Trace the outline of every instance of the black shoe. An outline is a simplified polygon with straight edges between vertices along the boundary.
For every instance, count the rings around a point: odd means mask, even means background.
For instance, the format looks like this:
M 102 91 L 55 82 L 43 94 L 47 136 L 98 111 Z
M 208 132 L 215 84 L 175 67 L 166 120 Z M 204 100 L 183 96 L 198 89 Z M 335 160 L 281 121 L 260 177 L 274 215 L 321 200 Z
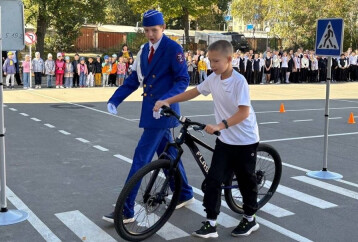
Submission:
M 193 236 L 204 238 L 217 238 L 218 236 L 218 234 L 216 230 L 216 226 L 211 226 L 209 221 L 205 221 L 207 222 L 202 222 L 203 224 L 203 226 L 198 230 L 192 233 Z
M 109 213 L 111 214 L 105 215 L 103 216 L 102 219 L 108 222 L 113 223 L 114 223 L 114 212 Z M 135 221 L 136 220 L 132 217 L 133 218 L 128 218 L 124 217 L 123 222 L 125 224 L 131 223 Z
M 253 232 L 259 229 L 259 225 L 260 224 L 256 223 L 255 217 L 254 220 L 251 222 L 250 222 L 245 218 L 243 217 L 239 225 L 232 231 L 231 235 L 236 237 L 239 236 L 247 236 L 251 234 Z

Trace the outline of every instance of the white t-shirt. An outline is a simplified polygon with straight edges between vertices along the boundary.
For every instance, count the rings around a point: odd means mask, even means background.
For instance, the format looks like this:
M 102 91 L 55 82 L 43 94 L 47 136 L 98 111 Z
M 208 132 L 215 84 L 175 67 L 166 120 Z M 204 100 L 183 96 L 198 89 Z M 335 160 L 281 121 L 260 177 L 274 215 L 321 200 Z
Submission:
M 218 123 L 222 122 L 223 119 L 228 119 L 237 112 L 239 106 L 249 106 L 250 108 L 249 117 L 247 118 L 237 125 L 231 126 L 227 129 L 222 129 L 219 138 L 224 143 L 232 145 L 250 145 L 259 142 L 259 135 L 255 112 L 252 108 L 249 93 L 249 88 L 246 80 L 244 76 L 233 70 L 231 77 L 221 80 L 221 75 L 211 74 L 207 79 L 197 86 L 197 89 L 201 94 L 206 95 L 212 94 L 214 105 L 214 111 L 217 124 Z

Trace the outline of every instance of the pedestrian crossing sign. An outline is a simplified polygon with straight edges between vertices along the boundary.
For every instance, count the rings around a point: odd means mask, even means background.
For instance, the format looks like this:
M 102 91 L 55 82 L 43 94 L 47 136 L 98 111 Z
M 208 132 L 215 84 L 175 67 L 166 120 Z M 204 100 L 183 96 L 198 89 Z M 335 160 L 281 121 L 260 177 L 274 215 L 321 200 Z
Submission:
M 339 56 L 342 52 L 343 46 L 344 24 L 343 19 L 339 18 L 332 18 L 330 19 L 318 19 L 317 21 L 316 40 L 315 45 L 316 55 L 331 56 Z

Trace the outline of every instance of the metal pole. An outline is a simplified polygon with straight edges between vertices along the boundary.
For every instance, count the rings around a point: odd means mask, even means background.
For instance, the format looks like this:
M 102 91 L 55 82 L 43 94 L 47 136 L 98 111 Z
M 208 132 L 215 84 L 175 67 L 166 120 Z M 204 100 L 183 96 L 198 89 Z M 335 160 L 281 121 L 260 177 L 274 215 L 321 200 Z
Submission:
M 323 163 L 323 167 L 322 171 L 327 171 L 328 149 L 328 139 L 329 119 L 329 104 L 330 88 L 331 74 L 332 56 L 328 57 L 328 65 L 326 87 L 326 96 L 325 115 L 325 122 L 324 141 L 324 152 Z
M 3 72 L 1 67 L 0 70 L 0 76 L 1 80 L 0 85 L 0 148 L 0 168 L 1 190 L 1 197 L 0 202 L 1 208 L 1 212 L 6 212 L 7 210 L 6 189 L 6 174 L 5 153 L 5 138 L 4 117 L 3 96 Z M 0 7 L 0 60 L 2 60 L 2 42 L 1 23 L 1 5 Z
M 30 63 L 30 68 L 29 83 L 29 88 L 32 88 L 32 45 L 29 46 Z

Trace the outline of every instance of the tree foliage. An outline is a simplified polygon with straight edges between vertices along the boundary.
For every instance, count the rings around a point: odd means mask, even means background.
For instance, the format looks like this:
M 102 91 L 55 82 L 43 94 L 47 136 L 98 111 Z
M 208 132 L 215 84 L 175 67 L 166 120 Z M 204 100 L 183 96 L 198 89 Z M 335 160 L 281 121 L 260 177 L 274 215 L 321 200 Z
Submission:
M 104 22 L 107 24 L 124 25 L 132 26 L 136 26 L 137 22 L 141 21 L 141 14 L 139 13 L 134 12 L 131 8 L 132 7 L 131 3 L 127 0 L 107 0 L 107 5 L 105 9 L 105 18 Z
M 352 47 L 356 48 L 358 35 L 357 30 L 357 18 L 358 4 L 357 0 L 331 0 L 329 1 L 323 0 L 239 0 L 233 0 L 232 5 L 232 10 L 233 16 L 241 18 L 248 23 L 262 24 L 266 26 L 270 26 L 269 36 L 282 38 L 285 47 L 292 47 L 301 46 L 305 48 L 314 49 L 317 19 L 322 18 L 343 18 L 345 25 L 345 35 L 344 48 Z M 258 18 L 254 18 L 255 14 Z

